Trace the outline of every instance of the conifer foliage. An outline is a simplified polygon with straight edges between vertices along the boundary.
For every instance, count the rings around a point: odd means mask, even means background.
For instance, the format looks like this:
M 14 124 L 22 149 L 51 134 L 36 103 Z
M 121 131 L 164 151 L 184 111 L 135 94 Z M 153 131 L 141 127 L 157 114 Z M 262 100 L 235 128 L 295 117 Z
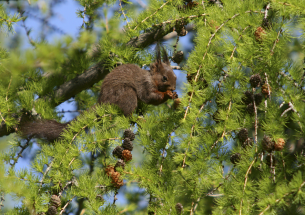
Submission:
M 10 214 L 168 214 L 305 214 L 305 82 L 305 0 L 205 0 L 155 0 L 151 1 L 111 0 L 77 0 L 83 9 L 75 12 L 83 21 L 77 39 L 65 35 L 55 42 L 48 42 L 43 37 L 34 39 L 26 20 L 37 7 L 37 1 L 25 1 L 0 3 L 0 21 L 1 33 L 0 48 L 0 116 L 2 121 L 0 127 L 1 144 L 0 177 L 0 211 Z M 130 63 L 145 67 L 154 61 L 151 46 L 158 41 L 163 42 L 171 52 L 172 66 L 188 76 L 178 100 L 157 106 L 139 104 L 138 109 L 129 117 L 125 117 L 117 107 L 103 104 L 95 105 L 103 78 L 117 66 Z M 62 121 L 62 116 L 55 107 L 73 98 L 80 113 L 59 136 L 51 141 L 45 138 L 36 139 L 31 136 L 22 136 L 20 130 L 24 121 L 41 122 L 52 119 L 55 124 Z M 28 36 L 24 38 L 33 46 L 25 50 L 18 45 L 9 46 L 4 42 L 14 38 L 14 24 L 23 25 Z M 16 164 L 21 162 L 21 157 L 28 157 L 31 167 L 17 170 Z M 14 198 L 16 204 L 14 208 L 2 207 L 8 195 Z M 40 14 L 50 17 L 54 15 L 53 6 L 60 1 L 50 1 L 49 9 Z M 192 43 L 192 49 L 188 51 L 186 43 Z M 55 26 L 48 26 L 55 31 L 61 31 Z M 184 37 L 190 38 L 190 42 L 185 42 Z M 48 25 L 47 18 L 42 23 Z

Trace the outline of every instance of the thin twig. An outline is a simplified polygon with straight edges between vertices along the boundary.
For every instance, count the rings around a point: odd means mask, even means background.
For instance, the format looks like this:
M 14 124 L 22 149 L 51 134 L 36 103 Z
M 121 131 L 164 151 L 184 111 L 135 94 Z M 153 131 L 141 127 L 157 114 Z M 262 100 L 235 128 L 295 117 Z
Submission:
M 182 167 L 183 169 L 185 166 L 186 157 L 191 141 L 191 140 L 188 142 L 188 146 L 184 154 L 183 162 Z M 204 108 L 205 104 L 203 104 L 199 110 L 199 113 L 198 111 L 196 118 L 195 116 L 195 120 L 197 119 L 199 115 L 203 108 Z M 190 136 L 190 140 L 191 138 L 192 140 L 192 136 L 195 126 L 195 121 L 194 124 L 192 126 Z
M 231 60 L 233 56 L 236 49 L 237 45 L 235 45 L 230 57 Z M 249 27 L 251 26 L 249 25 L 247 26 L 243 29 L 242 33 Z M 242 35 L 241 33 L 238 39 L 238 41 L 241 39 Z
M 9 90 L 12 80 L 12 75 L 8 86 L 8 88 L 6 94 L 6 101 L 8 101 L 8 94 Z
M 166 24 L 177 22 L 181 20 L 190 19 L 197 18 L 203 16 L 208 16 L 208 14 L 204 14 L 206 13 L 198 15 L 193 15 L 186 17 L 182 17 L 177 19 L 171 20 L 169 20 L 162 22 L 161 23 L 152 25 L 153 27 L 162 26 Z
M 4 193 L 2 190 L 0 193 L 0 211 L 3 206 L 4 206 L 3 203 L 5 201 L 4 197 Z
M 293 79 L 293 78 L 287 75 L 282 71 L 283 72 L 280 72 L 281 75 L 285 77 L 289 80 L 292 81 L 295 87 L 299 88 L 299 84 L 294 80 Z
M 166 2 L 152 14 L 151 15 L 147 17 L 143 20 L 133 29 L 134 31 L 138 28 L 139 24 L 141 24 L 146 21 L 146 20 L 154 15 L 167 4 L 171 1 L 168 1 Z
M 120 7 L 125 20 L 126 20 L 129 31 L 130 29 L 130 27 L 126 16 L 123 9 L 121 4 L 122 0 L 119 0 L 119 5 Z
M 74 197 L 68 201 L 61 210 L 59 214 L 59 215 L 63 215 L 62 214 L 70 203 Z
M 117 199 L 117 197 L 116 197 L 118 193 L 118 190 L 116 188 L 114 196 L 113 204 L 114 206 Z
M 272 56 L 274 54 L 274 50 L 277 42 L 278 44 L 279 40 L 279 35 L 281 34 L 282 30 L 283 29 L 280 29 L 277 35 L 277 37 L 275 41 L 274 40 L 274 44 L 271 50 L 271 54 Z
M 220 188 L 223 184 L 224 183 L 219 183 L 219 185 L 215 188 L 206 194 L 205 193 L 205 197 L 208 196 L 212 196 L 213 193 Z M 194 213 L 196 211 L 198 204 L 201 198 L 201 195 L 197 200 L 194 206 L 193 211 Z
M 253 96 L 253 102 L 255 117 L 255 126 L 254 124 L 255 128 L 255 151 L 257 152 L 258 143 L 257 140 L 258 142 L 257 136 L 258 130 L 257 132 L 258 126 L 258 122 L 257 109 L 255 101 L 255 96 Z M 255 92 L 255 88 L 252 88 L 253 95 Z
M 226 118 L 223 132 L 220 138 L 219 137 L 211 147 L 210 149 L 212 150 L 217 144 L 219 141 L 220 140 L 226 135 L 226 121 L 228 120 L 230 109 L 231 111 L 232 101 L 230 100 L 228 109 Z
M 268 11 L 270 8 L 270 3 L 266 6 L 265 11 L 264 19 L 267 19 L 268 15 Z
M 40 181 L 40 186 L 38 192 L 39 193 L 41 189 L 43 184 L 43 180 L 44 180 L 47 174 L 50 170 L 54 162 L 54 158 L 52 156 L 50 164 L 49 163 L 47 168 L 43 174 L 43 176 L 41 180 Z
M 19 146 L 21 149 L 19 153 L 18 153 L 16 158 L 14 158 L 14 163 L 10 163 L 11 166 L 14 166 L 17 162 L 20 157 L 22 157 L 22 154 L 24 150 L 28 147 L 30 142 L 32 138 L 32 136 L 30 136 L 27 140 L 26 144 L 23 146 L 22 147 L 20 143 Z
M 206 51 L 203 56 L 202 60 L 203 62 L 207 54 L 208 50 L 209 47 L 212 41 L 212 40 L 215 36 L 218 31 L 229 21 L 240 15 L 238 12 L 237 14 L 236 14 L 230 18 L 228 19 L 219 26 L 211 36 L 208 43 L 206 47 Z M 188 103 L 189 103 L 187 107 L 184 115 L 184 118 L 185 120 L 190 106 L 190 104 L 192 100 L 194 92 L 194 89 L 192 92 Z M 201 64 L 198 69 L 195 77 L 194 82 L 197 82 L 198 76 L 199 78 L 199 73 L 201 69 L 203 66 L 203 64 Z
M 249 171 L 250 173 L 251 169 L 257 158 L 256 156 L 253 161 L 251 163 L 245 175 L 245 180 L 243 188 L 243 195 L 244 195 L 248 179 Z M 240 203 L 240 207 L 239 214 L 240 215 L 242 214 L 242 210 L 243 198 L 242 198 Z

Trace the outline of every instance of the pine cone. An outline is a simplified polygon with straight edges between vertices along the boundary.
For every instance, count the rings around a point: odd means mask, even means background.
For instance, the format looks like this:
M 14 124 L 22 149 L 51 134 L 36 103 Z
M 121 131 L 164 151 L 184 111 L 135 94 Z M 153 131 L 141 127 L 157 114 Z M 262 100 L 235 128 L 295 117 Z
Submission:
M 253 88 L 259 87 L 262 80 L 261 79 L 260 75 L 258 74 L 254 74 L 256 75 L 252 75 L 250 78 L 250 83 Z
M 242 143 L 246 141 L 248 137 L 248 129 L 244 128 L 240 130 L 238 134 L 238 138 Z
M 250 147 L 254 144 L 253 138 L 247 138 L 242 144 L 242 146 L 243 148 Z
M 280 151 L 284 148 L 285 144 L 285 140 L 282 138 L 280 138 L 275 142 L 274 147 L 275 152 L 276 151 Z
M 183 60 L 184 58 L 184 54 L 183 51 L 179 51 L 177 52 L 176 52 L 172 58 L 173 62 L 178 63 L 176 64 L 180 64 Z
M 173 106 L 172 106 L 175 111 L 178 107 L 179 107 L 181 103 L 181 99 L 179 98 L 178 98 L 174 100 Z
M 247 105 L 253 102 L 253 93 L 249 91 L 247 91 L 243 94 L 245 95 L 242 99 L 243 103 Z
M 192 9 L 194 8 L 192 7 L 197 7 L 199 4 L 196 2 L 189 2 L 186 6 L 186 8 L 191 10 Z
M 129 138 L 125 138 L 123 142 L 122 147 L 125 149 L 123 150 L 127 150 L 132 151 L 133 149 L 133 144 L 130 140 Z
M 114 157 L 118 157 L 118 158 L 122 159 L 122 153 L 124 149 L 122 148 L 124 147 L 118 146 L 113 150 L 113 153 L 112 153 Z
M 266 36 L 266 32 L 265 31 L 262 27 L 258 27 L 255 32 L 254 35 L 255 35 L 255 39 L 258 41 L 262 41 L 265 36 Z
M 187 81 L 190 83 L 192 83 L 194 78 L 195 78 L 196 74 L 189 74 L 188 72 L 187 77 Z
M 116 171 L 115 170 L 113 166 L 108 165 L 105 170 L 105 173 L 109 176 L 111 176 L 112 172 Z
M 255 112 L 253 103 L 249 103 L 251 104 L 248 104 L 246 109 L 247 111 L 250 115 L 254 115 L 254 111 Z
M 271 90 L 271 86 L 270 85 L 265 83 L 261 88 L 261 90 L 262 94 L 267 95 L 269 95 L 272 91 Z
M 260 93 L 254 95 L 255 102 L 257 106 L 262 102 L 263 98 L 262 94 Z
M 51 198 L 50 203 L 51 205 L 56 207 L 57 208 L 61 206 L 61 201 L 59 197 L 60 196 L 55 195 L 52 195 Z
M 267 18 L 263 18 L 262 25 L 263 28 L 266 29 L 266 30 L 271 28 L 271 23 Z
M 124 185 L 123 181 L 124 180 L 120 179 L 120 173 L 118 172 L 112 172 L 111 176 L 112 182 L 110 183 L 114 184 L 115 187 L 119 188 Z
M 116 161 L 118 162 L 116 163 L 114 168 L 115 168 L 115 171 L 118 171 L 116 169 L 119 168 L 120 168 L 124 169 L 126 164 L 125 163 L 123 160 L 118 160 L 120 161 Z
M 183 205 L 181 203 L 177 203 L 175 207 L 177 212 L 177 214 L 182 214 L 183 210 Z
M 268 136 L 264 136 L 263 140 L 262 141 L 262 146 L 264 150 L 270 153 L 271 152 L 274 150 L 274 146 L 275 142 Z
M 271 164 L 270 155 L 269 153 L 266 157 L 266 163 L 270 168 Z M 272 166 L 275 166 L 277 162 L 274 155 L 272 155 Z
M 96 195 L 96 200 L 101 201 L 101 202 L 105 200 L 104 199 L 102 195 L 101 194 L 97 194 L 99 195 Z
M 57 208 L 54 206 L 50 206 L 47 212 L 47 215 L 56 215 L 57 213 Z
M 234 153 L 236 154 L 232 154 L 230 158 L 230 161 L 234 164 L 238 163 L 240 161 L 241 155 L 240 153 Z
M 135 134 L 133 133 L 134 132 L 129 129 L 126 129 L 124 132 L 124 138 L 129 138 L 131 142 L 132 141 L 135 139 Z
M 130 151 L 128 150 L 124 150 L 122 153 L 122 155 L 123 159 L 127 162 L 131 160 L 132 160 L 132 155 Z

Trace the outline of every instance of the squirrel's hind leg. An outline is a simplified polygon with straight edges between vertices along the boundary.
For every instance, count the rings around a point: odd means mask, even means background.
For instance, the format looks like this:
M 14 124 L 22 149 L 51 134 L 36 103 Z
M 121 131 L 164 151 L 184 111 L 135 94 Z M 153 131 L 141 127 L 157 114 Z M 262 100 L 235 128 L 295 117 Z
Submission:
M 131 115 L 134 110 L 136 109 L 137 105 L 137 95 L 134 89 L 128 86 L 123 86 L 114 90 L 113 88 L 107 92 L 106 92 L 105 88 L 102 92 L 101 99 L 100 97 L 99 102 L 104 103 L 108 103 L 117 105 L 122 111 L 123 112 L 125 116 Z

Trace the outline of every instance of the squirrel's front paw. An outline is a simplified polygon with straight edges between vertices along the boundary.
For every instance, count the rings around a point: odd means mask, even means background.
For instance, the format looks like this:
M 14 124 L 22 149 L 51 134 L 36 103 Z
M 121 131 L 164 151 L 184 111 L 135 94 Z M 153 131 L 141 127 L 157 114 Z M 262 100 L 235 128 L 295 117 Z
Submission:
M 172 94 L 172 99 L 177 99 L 178 98 L 178 94 L 176 92 L 172 92 L 173 96 Z
M 167 91 L 166 92 L 167 97 L 171 99 L 175 99 L 179 97 L 178 96 L 177 93 L 169 90 Z

